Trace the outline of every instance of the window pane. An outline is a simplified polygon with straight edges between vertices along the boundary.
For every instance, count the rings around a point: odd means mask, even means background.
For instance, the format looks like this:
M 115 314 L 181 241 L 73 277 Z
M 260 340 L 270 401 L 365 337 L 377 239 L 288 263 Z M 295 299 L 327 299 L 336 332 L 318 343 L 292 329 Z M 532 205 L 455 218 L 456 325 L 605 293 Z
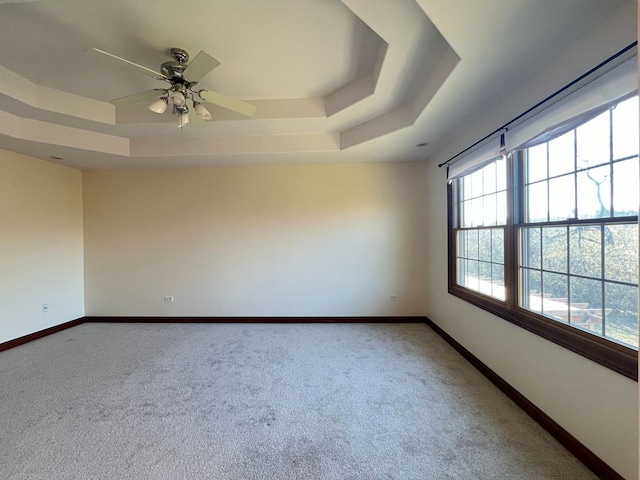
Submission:
M 527 183 L 531 183 L 548 178 L 547 177 L 547 144 L 546 143 L 528 149 L 527 160 Z
M 501 229 L 492 229 L 492 261 L 496 263 L 504 264 L 504 231 Z
M 491 263 L 487 262 L 479 262 L 479 275 L 481 282 L 480 288 L 483 293 L 491 294 L 491 285 L 490 283 L 492 278 Z
M 609 225 L 605 226 L 604 236 L 605 244 L 605 278 L 611 280 L 633 283 L 638 284 L 638 249 L 639 243 L 638 224 L 625 224 L 623 225 Z
M 578 226 L 570 227 L 570 273 L 598 278 L 601 278 L 601 244 L 601 225 L 595 226 Z
M 575 187 L 573 174 L 556 178 L 549 181 L 549 210 L 550 220 L 564 220 L 575 217 Z
M 507 193 L 503 191 L 497 194 L 496 198 L 497 206 L 497 212 L 496 225 L 506 225 L 507 221 Z
M 522 251 L 521 256 L 522 266 L 525 266 L 538 269 L 541 268 L 541 228 L 523 228 L 521 231 L 521 237 Z
M 496 206 L 496 194 L 491 194 L 483 197 L 483 209 L 484 207 L 483 224 L 485 226 L 491 226 L 496 225 L 496 213 L 497 215 Z
M 564 227 L 548 227 L 543 229 L 542 235 L 543 245 L 543 269 L 553 271 L 567 273 L 567 229 Z
M 482 189 L 482 170 L 479 170 L 471 174 L 471 193 L 473 198 L 481 196 L 483 192 Z
M 463 259 L 458 259 L 457 264 L 457 276 L 456 283 L 463 286 L 465 285 L 466 271 L 466 264 L 467 260 Z
M 504 279 L 504 232 L 502 228 L 482 228 L 457 231 L 456 237 L 457 243 L 457 272 L 456 283 L 469 289 L 503 300 L 505 296 Z
M 479 243 L 479 252 L 478 257 L 479 259 L 487 262 L 491 262 L 491 230 L 487 229 L 483 229 L 478 231 Z M 492 277 L 489 273 L 488 278 Z
M 490 193 L 496 191 L 496 163 L 494 162 L 483 168 L 483 182 L 484 194 Z
M 571 131 L 557 138 L 552 140 L 548 143 L 549 151 L 549 177 L 552 177 L 574 171 L 575 167 L 575 160 L 574 131 Z
M 599 280 L 585 279 L 577 277 L 571 277 L 571 323 L 578 327 L 588 330 L 599 335 L 603 335 L 602 289 L 603 287 L 603 282 Z
M 496 190 L 499 191 L 506 190 L 506 167 L 507 161 L 499 161 L 495 163 L 497 172 L 497 177 Z
M 467 230 L 467 257 L 471 259 L 478 259 L 478 230 Z
M 540 312 L 542 311 L 542 295 L 541 272 L 537 270 L 521 269 L 521 273 L 522 293 L 520 303 L 522 307 L 527 308 L 533 311 Z
M 606 317 L 605 336 L 625 343 L 638 348 L 638 288 L 615 284 L 605 283 L 605 313 Z
M 467 257 L 467 232 L 465 231 L 458 231 L 457 234 L 457 256 L 460 257 Z
M 493 283 L 492 292 L 492 296 L 504 300 L 505 299 L 504 276 L 504 266 L 497 264 L 493 264 L 492 275 L 492 285 Z
M 470 176 L 466 176 L 461 179 L 462 185 L 462 199 L 467 200 L 471 198 L 472 196 L 472 191 L 471 187 L 472 187 L 471 177 Z
M 482 262 L 479 262 L 479 277 L 477 283 L 477 291 L 486 295 L 491 295 L 492 288 L 491 279 L 491 264 L 486 264 Z
M 577 173 L 578 183 L 578 212 L 579 218 L 601 218 L 610 216 L 610 209 L 611 205 L 610 200 L 611 196 L 610 191 L 610 166 L 606 165 L 601 167 L 593 168 Z
M 471 209 L 472 205 L 470 200 L 460 202 L 460 215 L 462 220 L 461 225 L 463 227 L 468 227 L 472 226 L 472 219 L 473 217 Z
M 578 168 L 584 168 L 609 162 L 610 158 L 610 144 L 609 111 L 607 111 L 576 129 L 577 145 L 577 164 Z
M 469 202 L 470 208 L 469 212 L 470 216 L 469 225 L 472 226 L 481 226 L 483 223 L 483 198 L 479 197 L 474 199 Z
M 543 314 L 551 317 L 557 320 L 568 321 L 569 316 L 568 297 L 568 276 L 559 274 L 551 273 L 544 271 L 542 273 L 542 282 L 543 298 L 542 300 Z
M 547 221 L 548 217 L 547 193 L 547 182 L 545 181 L 527 186 L 526 217 L 526 222 L 540 222 Z
M 465 281 L 465 285 L 469 288 L 477 291 L 479 288 L 479 266 L 478 261 L 474 260 L 467 260 L 467 267 L 466 276 L 464 280 Z
M 497 225 L 499 217 L 499 224 L 506 224 L 506 191 L 496 194 L 497 183 L 496 176 L 500 171 L 502 188 L 506 188 L 506 177 L 505 162 L 494 162 L 479 170 L 462 178 L 460 182 L 460 197 L 458 205 L 458 213 L 460 220 L 460 226 L 465 228 Z M 499 168 L 497 163 L 502 164 Z M 499 206 L 498 201 L 502 202 Z
M 637 157 L 614 164 L 614 194 L 613 196 L 614 216 L 619 216 L 638 215 L 638 197 L 637 192 L 640 190 L 639 179 L 640 174 L 639 169 L 639 162 Z
M 636 96 L 617 105 L 613 110 L 613 155 L 614 159 L 619 159 L 638 154 L 638 143 L 639 121 L 638 123 L 639 108 L 638 97 Z

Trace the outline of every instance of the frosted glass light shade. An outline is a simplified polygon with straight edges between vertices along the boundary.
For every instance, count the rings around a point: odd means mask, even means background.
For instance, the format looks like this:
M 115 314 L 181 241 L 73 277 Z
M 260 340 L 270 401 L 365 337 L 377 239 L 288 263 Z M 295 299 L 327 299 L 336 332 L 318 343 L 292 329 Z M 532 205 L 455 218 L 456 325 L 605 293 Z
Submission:
M 190 119 L 188 113 L 183 113 L 185 114 L 181 114 L 179 118 L 179 127 L 181 128 L 189 123 L 190 123 Z
M 161 114 L 165 112 L 167 107 L 168 103 L 166 98 L 161 98 L 151 103 L 148 107 L 149 110 L 155 113 Z
M 177 91 L 173 92 L 171 97 L 174 104 L 180 106 L 182 106 L 186 104 L 186 100 L 184 96 L 181 92 Z
M 200 118 L 204 120 L 210 120 L 212 119 L 212 115 L 210 113 L 202 104 L 194 102 L 194 107 L 195 111 L 199 118 Z

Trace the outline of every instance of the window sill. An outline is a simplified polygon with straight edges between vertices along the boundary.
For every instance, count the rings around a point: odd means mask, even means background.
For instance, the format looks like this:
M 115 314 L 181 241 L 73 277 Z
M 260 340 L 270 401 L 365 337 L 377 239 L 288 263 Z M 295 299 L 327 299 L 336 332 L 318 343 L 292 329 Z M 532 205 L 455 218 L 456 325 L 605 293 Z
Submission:
M 631 348 L 539 315 L 521 308 L 509 309 L 505 303 L 477 293 L 455 284 L 449 284 L 449 293 L 461 299 L 550 341 L 584 357 L 608 368 L 637 382 L 638 378 L 638 352 Z

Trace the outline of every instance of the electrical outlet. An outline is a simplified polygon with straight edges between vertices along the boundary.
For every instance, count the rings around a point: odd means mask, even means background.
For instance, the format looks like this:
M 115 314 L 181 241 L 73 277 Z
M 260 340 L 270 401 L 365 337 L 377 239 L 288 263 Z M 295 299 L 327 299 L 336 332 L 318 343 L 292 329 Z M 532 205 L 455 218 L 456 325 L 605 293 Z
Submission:
M 397 301 L 398 299 L 398 295 L 396 294 L 390 294 L 389 297 L 389 301 Z
M 164 296 L 164 302 L 172 302 L 174 301 L 174 297 L 172 296 Z
M 43 303 L 41 307 L 41 312 L 44 313 L 48 313 L 49 309 L 48 303 Z

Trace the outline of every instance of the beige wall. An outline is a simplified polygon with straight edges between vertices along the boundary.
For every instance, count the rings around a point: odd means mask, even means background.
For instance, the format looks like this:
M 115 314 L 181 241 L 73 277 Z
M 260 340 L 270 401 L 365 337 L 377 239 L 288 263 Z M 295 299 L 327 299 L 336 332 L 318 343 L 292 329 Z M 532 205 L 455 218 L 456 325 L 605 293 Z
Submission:
M 418 220 L 422 206 L 424 166 L 412 164 L 353 164 L 337 165 L 218 167 L 214 168 L 84 172 L 86 315 L 273 316 L 422 315 L 424 257 L 423 226 Z M 164 295 L 174 296 L 174 303 L 163 302 Z M 389 301 L 389 294 L 398 294 L 398 301 Z
M 83 275 L 82 175 L 80 171 L 0 149 L 0 343 L 84 316 Z M 48 303 L 49 310 L 46 314 L 41 311 L 43 303 Z

